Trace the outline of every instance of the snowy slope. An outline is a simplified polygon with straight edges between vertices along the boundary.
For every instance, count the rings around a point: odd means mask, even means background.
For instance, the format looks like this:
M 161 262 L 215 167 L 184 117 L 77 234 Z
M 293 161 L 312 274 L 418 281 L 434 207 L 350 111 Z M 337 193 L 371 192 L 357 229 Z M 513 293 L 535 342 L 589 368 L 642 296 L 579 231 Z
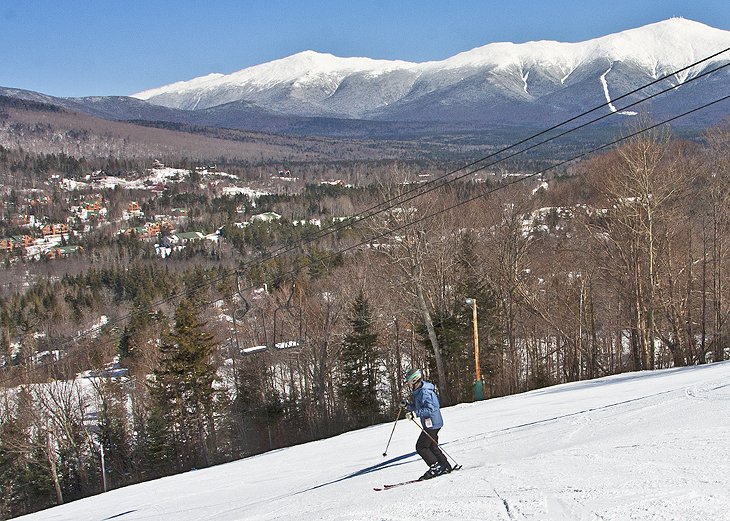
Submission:
M 251 101 L 267 107 L 285 111 L 293 109 L 305 114 L 307 109 L 286 102 L 313 103 L 332 96 L 344 82 L 360 78 L 368 85 L 376 85 L 385 76 L 392 75 L 396 78 L 401 78 L 404 72 L 415 71 L 407 77 L 415 77 L 417 65 L 401 61 L 373 60 L 368 58 L 342 58 L 312 51 L 304 51 L 288 57 L 248 68 L 228 75 L 215 74 L 154 89 L 133 95 L 134 97 L 169 107 L 191 110 L 202 109 L 240 100 Z M 325 106 L 320 106 L 313 112 L 329 112 Z M 384 103 L 382 94 L 378 99 L 378 103 Z
M 397 425 L 387 458 L 381 457 L 393 424 L 383 424 L 329 439 L 272 452 L 224 465 L 120 489 L 18 519 L 63 521 L 138 520 L 201 521 L 328 520 L 616 520 L 730 520 L 730 444 L 730 361 L 707 366 L 628 374 L 553 387 L 518 395 L 444 409 L 446 425 L 442 431 L 443 448 L 465 468 L 449 476 L 375 493 L 372 487 L 417 477 L 426 467 L 412 451 L 419 429 L 404 419 Z
M 568 75 L 584 62 L 598 58 L 606 59 L 606 63 L 621 61 L 631 61 L 652 71 L 654 78 L 704 57 L 707 51 L 713 49 L 718 51 L 727 46 L 730 39 L 730 33 L 682 18 L 673 18 L 668 20 L 582 42 L 566 43 L 551 41 L 538 41 L 521 44 L 503 43 L 492 44 L 459 54 L 442 62 L 430 65 L 439 68 L 455 68 L 486 65 L 492 67 L 505 68 L 517 66 L 527 69 L 536 66 L 561 68 L 564 74 L 560 79 L 564 82 Z
M 569 43 L 546 41 L 522 43 L 494 43 L 465 52 L 442 61 L 419 63 L 341 57 L 308 51 L 229 74 L 214 74 L 137 93 L 133 96 L 151 103 L 177 109 L 200 110 L 235 101 L 244 101 L 284 115 L 392 120 L 423 120 L 458 121 L 489 118 L 487 113 L 496 108 L 506 115 L 533 121 L 536 113 L 548 112 L 569 100 L 580 108 L 605 101 L 730 46 L 730 33 L 685 19 L 672 19 L 583 42 Z M 696 68 L 679 74 L 671 81 L 679 86 L 712 63 L 730 61 L 728 53 Z

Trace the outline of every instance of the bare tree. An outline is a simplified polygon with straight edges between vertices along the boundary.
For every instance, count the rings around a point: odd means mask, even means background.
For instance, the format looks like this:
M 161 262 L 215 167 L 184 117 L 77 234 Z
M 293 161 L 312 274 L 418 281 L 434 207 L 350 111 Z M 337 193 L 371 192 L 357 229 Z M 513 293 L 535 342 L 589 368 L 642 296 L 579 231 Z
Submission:
M 389 283 L 403 290 L 399 293 L 407 306 L 413 306 L 418 312 L 425 328 L 430 343 L 438 377 L 439 389 L 448 404 L 449 393 L 446 369 L 432 316 L 434 301 L 438 294 L 438 280 L 449 267 L 445 263 L 448 256 L 449 230 L 443 214 L 439 214 L 439 209 L 443 209 L 447 203 L 443 197 L 437 199 L 431 196 L 426 196 L 404 206 L 391 208 L 379 219 L 371 223 L 371 229 L 375 238 L 371 244 L 372 248 L 383 255 L 392 269 L 390 272 L 394 278 Z M 404 190 L 403 185 L 397 186 L 391 185 L 382 189 L 383 198 L 391 200 Z M 436 285 L 436 292 L 432 291 Z
M 726 326 L 730 313 L 724 295 L 726 290 L 723 281 L 728 279 L 726 260 L 730 252 L 730 243 L 726 240 L 730 229 L 730 152 L 730 120 L 721 125 L 708 131 L 707 137 L 709 146 L 707 167 L 709 176 L 709 205 L 708 212 L 709 222 L 710 263 L 711 267 L 710 280 L 711 284 L 712 326 L 711 338 L 713 359 L 717 361 L 723 360 L 725 349 L 728 344 Z
M 677 167 L 670 155 L 669 137 L 667 133 L 654 132 L 633 137 L 611 157 L 608 166 L 597 179 L 598 188 L 605 198 L 607 208 L 604 214 L 596 219 L 591 229 L 594 237 L 602 247 L 602 254 L 599 259 L 606 272 L 616 277 L 617 285 L 630 301 L 632 310 L 631 325 L 635 368 L 655 368 L 657 328 L 657 313 L 660 308 L 657 289 L 661 283 L 660 256 L 669 250 L 673 208 L 677 199 L 687 186 L 686 170 Z

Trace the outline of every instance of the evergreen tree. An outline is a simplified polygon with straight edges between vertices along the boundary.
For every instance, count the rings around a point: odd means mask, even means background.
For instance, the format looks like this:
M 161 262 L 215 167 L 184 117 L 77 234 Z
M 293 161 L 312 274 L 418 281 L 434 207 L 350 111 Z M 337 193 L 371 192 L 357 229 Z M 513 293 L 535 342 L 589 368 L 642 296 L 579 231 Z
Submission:
M 33 428 L 30 417 L 32 401 L 27 388 L 21 387 L 18 393 L 16 407 L 5 409 L 0 417 L 0 485 L 0 520 L 21 515 L 53 505 L 53 484 L 46 464 L 48 460 L 43 451 L 44 444 L 36 442 L 39 437 L 45 435 L 40 433 L 33 434 Z
M 144 430 L 140 435 L 141 451 L 144 455 L 140 459 L 143 464 L 143 470 L 146 477 L 154 479 L 180 470 L 180 459 L 176 457 L 175 436 L 172 429 L 179 427 L 175 425 L 169 425 L 173 418 L 173 413 L 166 408 L 158 394 L 157 399 L 153 399 L 148 414 L 148 418 L 144 425 Z
M 180 469 L 187 469 L 212 464 L 211 457 L 216 451 L 214 414 L 216 403 L 216 390 L 214 386 L 217 372 L 212 360 L 215 344 L 213 337 L 205 328 L 206 324 L 200 319 L 198 308 L 189 300 L 185 299 L 177 306 L 173 331 L 163 336 L 160 348 L 160 364 L 154 373 L 155 379 L 151 389 L 152 403 L 150 419 L 161 424 L 150 426 L 151 445 L 155 447 L 160 456 L 168 457 L 170 453 L 174 453 Z
M 380 362 L 376 348 L 377 336 L 373 329 L 373 322 L 369 304 L 362 290 L 353 303 L 350 321 L 350 331 L 343 340 L 341 356 L 343 377 L 341 392 L 344 399 L 357 427 L 374 423 L 378 417 L 380 410 L 377 392 L 378 369 Z

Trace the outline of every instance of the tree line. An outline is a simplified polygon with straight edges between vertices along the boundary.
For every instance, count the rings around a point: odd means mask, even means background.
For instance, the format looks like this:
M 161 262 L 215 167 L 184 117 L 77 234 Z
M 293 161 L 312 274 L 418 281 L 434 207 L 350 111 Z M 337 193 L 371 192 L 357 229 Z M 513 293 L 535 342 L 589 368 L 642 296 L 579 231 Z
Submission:
M 279 223 L 261 223 L 262 230 L 240 231 L 228 265 L 188 259 L 173 269 L 150 259 L 128 259 L 122 264 L 96 267 L 57 281 L 45 280 L 0 302 L 4 359 L 0 436 L 0 480 L 4 489 L 0 513 L 9 517 L 99 492 L 103 486 L 100 453 L 104 449 L 107 487 L 115 487 L 211 465 L 393 419 L 402 396 L 400 386 L 405 368 L 425 368 L 446 405 L 473 400 L 476 368 L 470 299 L 477 301 L 479 359 L 487 398 L 623 372 L 717 362 L 728 358 L 728 246 L 730 239 L 729 126 L 712 128 L 701 142 L 686 143 L 659 132 L 634 137 L 613 151 L 579 163 L 540 184 L 453 183 L 312 242 L 302 243 Z M 352 192 L 318 193 L 319 198 L 360 211 L 380 200 L 396 200 L 415 187 L 395 181 Z M 314 213 L 316 204 L 303 197 L 266 202 L 274 212 L 294 203 Z M 80 324 L 87 324 L 103 310 L 111 320 L 92 334 L 76 336 Z

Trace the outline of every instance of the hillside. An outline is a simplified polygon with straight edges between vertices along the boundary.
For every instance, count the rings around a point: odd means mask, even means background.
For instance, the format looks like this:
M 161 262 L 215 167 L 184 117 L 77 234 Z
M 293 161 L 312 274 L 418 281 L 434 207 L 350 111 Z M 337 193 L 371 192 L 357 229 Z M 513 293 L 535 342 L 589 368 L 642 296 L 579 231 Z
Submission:
M 109 120 L 79 112 L 64 106 L 55 98 L 0 89 L 0 146 L 10 149 L 22 149 L 28 152 L 50 154 L 64 154 L 75 157 L 162 158 L 186 158 L 197 161 L 216 161 L 225 160 L 251 163 L 286 162 L 367 161 L 389 159 L 414 159 L 423 157 L 425 149 L 416 142 L 390 142 L 311 137 L 293 137 L 249 131 L 202 127 L 183 122 L 165 121 L 145 121 L 133 122 Z M 443 144 L 428 144 L 430 154 L 461 153 L 474 149 L 467 146 Z
M 442 442 L 449 454 L 465 467 L 461 471 L 442 478 L 375 493 L 372 488 L 420 476 L 425 466 L 412 451 L 418 431 L 415 425 L 399 421 L 386 459 L 381 456 L 393 424 L 383 424 L 333 438 L 276 451 L 223 465 L 120 489 L 17 519 L 68 521 L 126 520 L 227 521 L 299 520 L 420 520 L 427 519 L 557 520 L 570 519 L 615 521 L 640 520 L 728 520 L 730 511 L 727 437 L 730 431 L 727 403 L 730 399 L 730 362 L 651 372 L 639 372 L 546 388 L 518 395 L 446 408 Z

